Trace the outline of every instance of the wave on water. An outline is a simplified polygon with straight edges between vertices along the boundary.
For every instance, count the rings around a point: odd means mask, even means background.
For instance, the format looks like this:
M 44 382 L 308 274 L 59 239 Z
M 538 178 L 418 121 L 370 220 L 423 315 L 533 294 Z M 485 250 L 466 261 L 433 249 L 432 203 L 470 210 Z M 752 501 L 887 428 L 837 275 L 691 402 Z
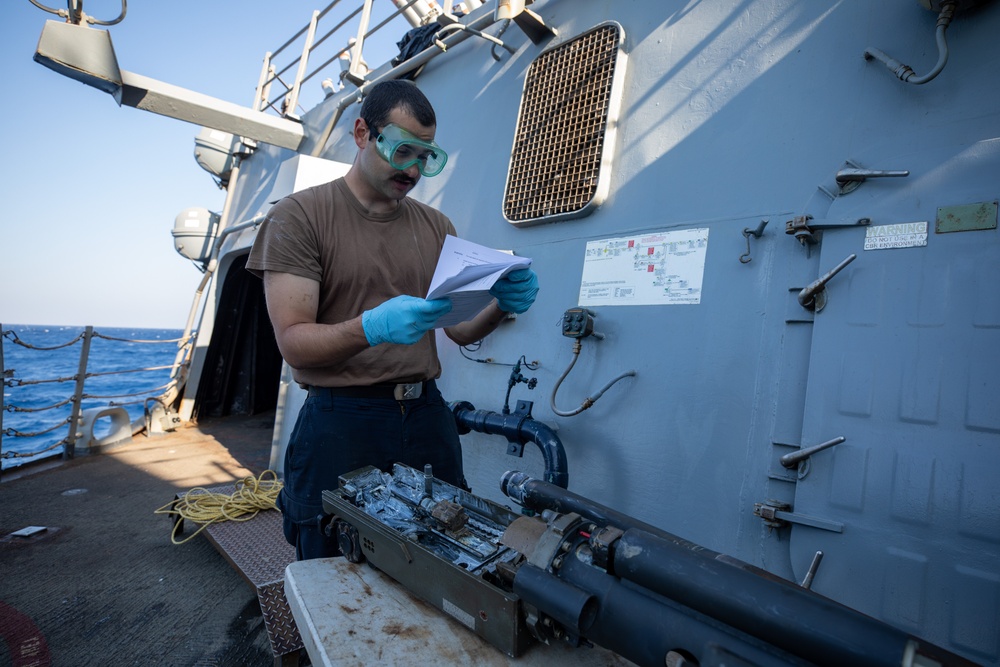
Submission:
M 72 403 L 42 410 L 72 398 L 76 386 L 75 379 L 80 367 L 85 327 L 29 325 L 14 325 L 3 326 L 2 355 L 4 379 L 0 437 L 3 469 L 8 469 L 39 458 L 62 455 L 62 446 L 44 452 L 68 436 Z M 119 404 L 127 410 L 133 422 L 144 417 L 145 398 L 161 395 L 170 380 L 171 369 L 178 351 L 177 341 L 184 333 L 178 329 L 121 328 L 94 328 L 87 362 L 84 394 L 91 397 L 83 400 L 82 409 Z M 24 454 L 43 452 L 35 457 L 11 457 L 11 453 Z M 98 422 L 98 437 L 104 435 L 99 429 L 109 420 L 103 419 Z

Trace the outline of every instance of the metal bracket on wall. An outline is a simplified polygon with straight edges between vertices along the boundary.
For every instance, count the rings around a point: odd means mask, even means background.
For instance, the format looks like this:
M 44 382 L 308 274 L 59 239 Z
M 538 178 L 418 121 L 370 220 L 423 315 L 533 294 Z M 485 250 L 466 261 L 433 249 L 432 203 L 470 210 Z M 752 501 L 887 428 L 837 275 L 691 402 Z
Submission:
M 827 300 L 825 288 L 827 283 L 838 273 L 849 264 L 855 260 L 857 256 L 853 253 L 835 267 L 800 291 L 797 298 L 800 305 L 807 310 L 816 312 L 820 312 L 825 307 Z
M 769 529 L 780 528 L 784 527 L 791 523 L 808 526 L 819 529 L 833 532 L 842 533 L 845 524 L 828 520 L 792 512 L 792 508 L 790 504 L 774 500 L 768 500 L 761 503 L 754 503 L 754 515 L 762 518 Z
M 899 178 L 909 176 L 910 172 L 906 170 L 878 170 L 865 168 L 853 160 L 848 159 L 844 161 L 844 166 L 836 172 L 833 182 L 819 185 L 818 188 L 832 201 L 838 197 L 851 193 L 867 180 L 873 178 Z
M 522 422 L 532 417 L 533 401 L 518 400 L 512 414 L 522 418 Z M 525 445 L 526 443 L 514 437 L 508 437 L 508 443 L 507 454 L 512 456 L 523 457 Z
M 875 170 L 862 168 L 858 167 L 854 162 L 848 161 L 851 166 L 838 171 L 835 178 L 840 190 L 840 195 L 844 195 L 854 191 L 866 180 L 870 178 L 893 178 L 906 177 L 911 173 L 907 170 Z
M 815 220 L 811 215 L 803 215 L 786 222 L 785 234 L 792 235 L 803 246 L 818 244 L 821 236 L 815 233 L 822 230 L 867 226 L 871 224 L 871 218 L 862 218 L 855 220 Z
M 758 239 L 763 235 L 764 230 L 770 219 L 763 219 L 755 229 L 745 228 L 742 233 L 746 240 L 747 250 L 744 254 L 739 257 L 739 261 L 744 264 L 752 262 L 750 242 L 750 235 Z
M 816 573 L 824 555 L 823 551 L 816 551 L 806 574 L 800 586 L 806 589 L 810 589 Z
M 777 442 L 771 442 L 775 447 L 788 448 L 792 450 L 780 456 L 776 461 L 781 467 L 771 472 L 769 478 L 780 481 L 795 483 L 809 475 L 811 468 L 811 457 L 816 454 L 846 441 L 846 437 L 839 436 L 822 443 L 806 447 L 801 445 Z
M 839 436 L 830 440 L 820 444 L 802 449 L 782 456 L 779 461 L 783 467 L 791 469 L 800 467 L 800 465 L 806 463 L 812 455 L 831 447 L 845 442 L 846 438 L 843 436 Z

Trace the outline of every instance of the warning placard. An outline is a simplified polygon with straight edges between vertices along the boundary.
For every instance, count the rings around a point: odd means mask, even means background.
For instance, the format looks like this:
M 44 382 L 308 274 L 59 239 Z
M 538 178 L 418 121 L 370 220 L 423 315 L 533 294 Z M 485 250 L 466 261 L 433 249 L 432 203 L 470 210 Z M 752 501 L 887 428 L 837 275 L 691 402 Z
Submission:
M 864 245 L 864 250 L 875 250 L 926 246 L 928 235 L 928 221 L 915 222 L 867 227 Z

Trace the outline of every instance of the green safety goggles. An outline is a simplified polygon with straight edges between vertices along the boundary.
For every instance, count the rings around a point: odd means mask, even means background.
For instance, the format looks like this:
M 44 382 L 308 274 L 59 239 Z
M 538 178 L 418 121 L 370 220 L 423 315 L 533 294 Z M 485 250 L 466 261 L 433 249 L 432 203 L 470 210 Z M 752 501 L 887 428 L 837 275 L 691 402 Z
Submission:
M 402 170 L 416 164 L 421 174 L 428 177 L 436 176 L 442 171 L 447 161 L 447 153 L 433 141 L 424 141 L 394 124 L 387 124 L 376 136 L 376 147 L 379 154 L 392 166 L 397 169 Z

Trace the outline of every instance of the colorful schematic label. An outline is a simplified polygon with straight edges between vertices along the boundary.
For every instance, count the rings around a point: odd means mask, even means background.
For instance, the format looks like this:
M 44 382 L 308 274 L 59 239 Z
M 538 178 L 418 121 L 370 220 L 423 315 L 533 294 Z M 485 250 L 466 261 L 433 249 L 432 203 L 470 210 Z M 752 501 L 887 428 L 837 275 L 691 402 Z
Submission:
M 579 301 L 582 306 L 700 304 L 709 229 L 705 228 L 658 232 L 588 242 L 585 254 Z

